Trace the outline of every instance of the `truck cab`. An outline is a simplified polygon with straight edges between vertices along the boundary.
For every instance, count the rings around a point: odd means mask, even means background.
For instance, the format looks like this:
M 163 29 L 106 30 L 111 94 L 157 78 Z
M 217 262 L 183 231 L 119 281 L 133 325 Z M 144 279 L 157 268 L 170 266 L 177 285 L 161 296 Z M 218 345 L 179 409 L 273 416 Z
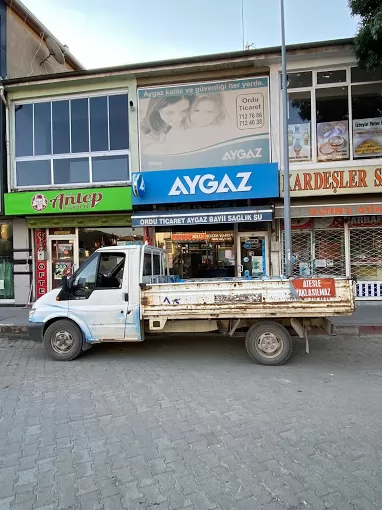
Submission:
M 90 344 L 109 341 L 142 341 L 144 335 L 140 317 L 140 283 L 164 282 L 169 280 L 167 254 L 161 249 L 146 245 L 138 246 L 105 247 L 98 250 L 68 279 L 64 278 L 62 286 L 44 295 L 34 304 L 29 317 L 29 335 L 39 341 L 48 336 L 52 340 L 44 345 L 50 354 L 57 359 L 71 359 Z M 81 342 L 77 336 L 82 336 Z

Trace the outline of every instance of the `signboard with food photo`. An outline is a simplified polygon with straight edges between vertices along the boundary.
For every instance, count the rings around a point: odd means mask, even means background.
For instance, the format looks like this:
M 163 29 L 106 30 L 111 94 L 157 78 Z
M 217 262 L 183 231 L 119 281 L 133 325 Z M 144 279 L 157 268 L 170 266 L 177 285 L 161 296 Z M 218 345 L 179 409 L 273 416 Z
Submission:
M 72 275 L 73 265 L 72 267 L 72 262 L 65 261 L 58 261 L 53 264 L 54 274 L 54 279 L 57 280 L 61 280 L 63 276 L 65 276 L 69 277 Z
M 349 159 L 349 142 L 348 121 L 335 121 L 331 122 L 317 123 L 317 144 L 318 148 L 317 157 L 318 161 L 338 160 Z
M 353 122 L 353 144 L 354 158 L 364 158 L 382 155 L 382 118 L 367 118 L 369 119 L 355 120 Z

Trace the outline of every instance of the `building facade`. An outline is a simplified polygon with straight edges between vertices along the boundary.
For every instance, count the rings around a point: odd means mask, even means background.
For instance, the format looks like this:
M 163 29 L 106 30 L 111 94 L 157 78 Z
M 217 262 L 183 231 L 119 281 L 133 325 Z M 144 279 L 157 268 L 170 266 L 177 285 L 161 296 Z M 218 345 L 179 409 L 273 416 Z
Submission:
M 78 71 L 56 77 L 10 80 L 4 83 L 10 108 L 9 136 L 11 140 L 5 215 L 13 216 L 19 239 L 29 237 L 35 260 L 33 267 L 35 298 L 57 285 L 62 274 L 69 274 L 100 245 L 149 241 L 168 250 L 171 272 L 181 278 L 278 275 L 283 271 L 282 133 L 280 48 L 265 49 L 114 68 L 96 72 Z M 382 181 L 381 72 L 365 73 L 357 68 L 350 40 L 292 46 L 288 48 L 288 132 L 293 233 L 292 242 L 294 275 L 337 275 L 357 278 L 357 295 L 361 299 L 382 297 L 382 262 L 379 245 L 382 235 L 380 185 Z
M 84 68 L 64 45 L 18 0 L 0 0 L 0 77 L 14 79 L 39 75 L 50 75 Z M 0 238 L 0 304 L 24 304 L 27 299 L 32 280 L 32 254 L 28 230 L 24 228 L 23 223 L 13 219 L 12 215 L 5 216 L 4 209 L 3 193 L 7 191 L 7 148 L 9 141 L 6 135 L 9 109 L 4 95 L 1 90 L 0 109 Z M 55 55 L 50 54 L 53 47 L 55 48 Z
M 99 80 L 89 91 L 89 84 L 82 81 L 60 79 L 54 84 L 50 81 L 32 87 L 20 88 L 7 94 L 11 107 L 10 111 L 11 155 L 8 176 L 9 193 L 5 194 L 5 212 L 14 218 L 14 237 L 18 239 L 29 239 L 33 262 L 31 269 L 33 276 L 33 288 L 15 277 L 15 284 L 19 283 L 19 293 L 24 292 L 24 302 L 28 297 L 28 292 L 32 292 L 34 300 L 59 285 L 63 275 L 69 275 L 100 246 L 128 244 L 142 241 L 142 229 L 131 229 L 131 163 L 129 133 L 129 117 L 131 113 L 129 90 L 135 91 L 135 80 Z
M 153 239 L 157 245 L 168 248 L 170 270 L 182 278 L 200 278 L 271 274 L 270 247 L 273 217 L 273 201 L 279 197 L 278 164 L 271 162 L 269 88 L 269 74 L 251 72 L 251 76 L 246 76 L 248 70 L 244 67 L 242 77 L 221 78 L 211 76 L 207 81 L 200 72 L 191 81 L 138 87 L 140 172 L 132 175 L 137 181 L 133 187 L 133 203 L 136 208 L 133 217 L 133 224 L 153 229 Z
M 351 277 L 356 280 L 356 294 L 358 299 L 382 299 L 382 260 L 381 256 L 382 230 L 381 202 L 382 168 L 382 68 L 369 73 L 356 67 L 354 59 L 350 57 L 333 60 L 291 62 L 289 74 L 289 110 L 288 131 L 290 170 L 290 184 L 293 225 L 292 243 L 293 249 L 294 274 L 327 274 Z M 276 216 L 282 216 L 282 206 L 279 211 Z

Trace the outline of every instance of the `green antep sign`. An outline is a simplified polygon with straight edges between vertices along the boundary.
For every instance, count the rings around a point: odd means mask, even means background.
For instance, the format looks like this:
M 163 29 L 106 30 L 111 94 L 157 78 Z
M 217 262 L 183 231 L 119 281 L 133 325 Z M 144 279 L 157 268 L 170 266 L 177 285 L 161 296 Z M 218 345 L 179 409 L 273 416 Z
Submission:
M 110 211 L 127 211 L 132 210 L 132 198 L 131 187 L 116 187 L 112 188 L 96 188 L 82 189 L 60 190 L 53 190 L 29 192 L 20 192 L 8 193 L 4 195 L 6 215 L 32 215 L 70 213 L 94 213 Z

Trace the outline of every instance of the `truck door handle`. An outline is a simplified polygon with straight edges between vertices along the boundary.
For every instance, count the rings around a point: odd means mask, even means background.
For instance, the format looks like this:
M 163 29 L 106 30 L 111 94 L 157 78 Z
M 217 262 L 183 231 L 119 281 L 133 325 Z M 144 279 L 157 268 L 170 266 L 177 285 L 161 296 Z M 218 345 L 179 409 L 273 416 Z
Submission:
M 124 293 L 124 301 L 127 302 L 128 302 L 129 298 L 128 300 L 128 293 Z

